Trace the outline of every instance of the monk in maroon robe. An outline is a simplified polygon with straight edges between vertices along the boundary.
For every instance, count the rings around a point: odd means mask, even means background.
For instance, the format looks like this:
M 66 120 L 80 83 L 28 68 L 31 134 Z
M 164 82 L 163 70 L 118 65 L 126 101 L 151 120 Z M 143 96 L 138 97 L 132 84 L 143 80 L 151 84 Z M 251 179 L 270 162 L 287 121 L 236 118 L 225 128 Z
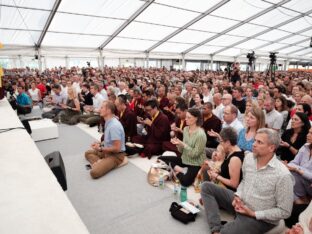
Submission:
M 137 122 L 137 118 L 134 112 L 130 110 L 129 105 L 128 107 L 127 99 L 125 95 L 119 95 L 116 100 L 115 102 L 116 108 L 117 106 L 119 120 L 121 123 L 124 129 L 125 135 L 125 141 L 128 142 L 128 141 L 131 142 L 132 138 L 137 135 L 137 130 L 136 126 Z
M 142 120 L 142 124 L 144 124 L 146 129 L 147 135 L 143 136 L 135 136 L 132 142 L 141 144 L 145 147 L 141 155 L 143 157 L 148 157 L 149 159 L 154 155 L 159 155 L 163 153 L 162 146 L 162 142 L 169 141 L 170 137 L 170 125 L 167 116 L 162 113 L 159 109 L 157 100 L 152 99 L 145 102 L 145 112 L 151 117 Z
M 175 121 L 171 126 L 171 137 L 176 137 L 181 140 L 183 140 L 183 130 L 186 125 L 186 121 L 185 121 L 187 109 L 188 109 L 186 103 L 181 103 L 176 106 L 176 115 L 177 117 Z M 181 154 L 178 150 L 176 146 L 169 141 L 165 141 L 162 145 L 164 151 L 170 151 L 175 152 L 177 156 L 181 156 Z M 174 135 L 174 136 L 172 135 L 173 133 Z

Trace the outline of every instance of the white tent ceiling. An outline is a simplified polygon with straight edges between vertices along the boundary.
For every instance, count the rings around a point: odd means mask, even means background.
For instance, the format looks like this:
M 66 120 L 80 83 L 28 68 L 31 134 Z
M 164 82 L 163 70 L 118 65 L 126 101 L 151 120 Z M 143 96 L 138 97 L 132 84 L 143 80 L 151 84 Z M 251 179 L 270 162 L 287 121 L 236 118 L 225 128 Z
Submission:
M 64 53 L 68 50 L 78 49 L 100 50 L 104 52 L 117 50 L 145 54 L 172 54 L 205 57 L 209 55 L 239 57 L 253 50 L 259 55 L 266 56 L 272 51 L 279 52 L 279 57 L 312 60 L 312 48 L 309 47 L 312 33 L 312 1 L 302 0 L 156 0 L 94 0 L 90 1 L 80 0 L 0 0 L 0 41 L 4 46 L 0 53 L 20 53 L 21 48 L 33 47 L 39 48 L 46 53 L 58 51 Z

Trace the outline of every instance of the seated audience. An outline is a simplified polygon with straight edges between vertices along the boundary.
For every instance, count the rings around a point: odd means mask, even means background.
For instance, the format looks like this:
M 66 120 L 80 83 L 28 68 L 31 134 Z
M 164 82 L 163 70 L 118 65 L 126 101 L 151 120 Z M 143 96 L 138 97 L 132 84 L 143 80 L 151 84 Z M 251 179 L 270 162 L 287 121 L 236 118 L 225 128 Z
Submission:
M 292 203 L 293 183 L 291 174 L 283 164 L 275 157 L 274 153 L 279 145 L 280 141 L 279 134 L 274 130 L 261 128 L 257 132 L 253 149 L 253 153 L 250 153 L 245 156 L 242 168 L 243 174 L 243 179 L 239 185 L 235 193 L 229 189 L 223 188 L 210 182 L 203 182 L 201 189 L 201 196 L 205 209 L 208 223 L 212 234 L 223 233 L 234 234 L 245 233 L 262 234 L 274 228 L 279 222 L 279 220 L 289 217 L 292 209 Z M 219 206 L 227 211 L 236 215 L 234 221 L 229 222 L 222 226 L 221 224 Z
M 215 115 L 221 120 L 223 119 L 223 115 L 222 117 L 224 106 L 222 102 L 222 97 L 221 93 L 215 93 L 213 96 L 213 100 L 215 107 L 213 110 L 213 114 Z
M 190 108 L 192 109 L 188 109 L 186 116 L 186 123 L 188 126 L 184 128 L 183 133 L 183 141 L 182 141 L 176 137 L 171 139 L 172 143 L 177 146 L 178 150 L 182 153 L 182 157 L 168 156 L 162 156 L 158 158 L 158 159 L 163 161 L 172 167 L 176 176 L 179 180 L 182 186 L 190 186 L 194 181 L 206 157 L 205 154 L 206 136 L 204 130 L 200 127 L 202 123 L 202 118 L 201 114 L 199 110 L 195 108 Z
M 58 84 L 54 84 L 52 90 L 53 92 L 54 93 L 47 97 L 44 103 L 44 105 L 48 106 L 52 106 L 52 108 L 51 110 L 44 113 L 42 115 L 43 118 L 48 118 L 52 119 L 58 114 L 62 111 L 61 105 L 64 104 L 66 104 L 67 99 L 67 95 L 63 92 L 61 90 L 61 86 Z
M 289 229 L 284 233 L 287 234 L 301 234 L 312 233 L 312 202 L 310 202 L 310 204 L 304 208 L 302 213 L 301 211 L 297 216 L 296 218 L 298 223 L 296 223 Z M 299 219 L 298 217 L 299 215 Z M 286 223 L 287 225 L 287 222 Z
M 132 138 L 136 135 L 137 135 L 137 131 L 136 126 L 137 122 L 137 118 L 134 112 L 129 108 L 126 95 L 122 95 L 122 94 L 118 96 L 115 102 L 116 108 L 117 108 L 119 121 L 120 121 L 123 127 L 125 132 L 126 142 L 131 142 Z
M 223 123 L 222 128 L 231 127 L 233 127 L 236 131 L 237 133 L 241 132 L 239 131 L 244 128 L 244 127 L 240 121 L 238 119 L 238 111 L 237 107 L 232 104 L 225 106 L 224 110 L 223 115 L 224 122 Z
M 220 173 L 216 173 L 208 170 L 209 177 L 212 181 L 216 181 L 216 180 L 222 184 L 227 188 L 235 191 L 238 185 L 242 178 L 241 168 L 244 158 L 244 153 L 237 145 L 237 134 L 234 128 L 230 127 L 221 129 L 220 135 L 214 132 L 215 136 L 217 136 L 224 151 L 226 156 L 221 166 Z
M 208 102 L 203 104 L 202 112 L 203 118 L 203 124 L 202 126 L 205 131 L 207 139 L 206 147 L 209 148 L 216 148 L 218 144 L 216 138 L 209 135 L 208 132 L 209 131 L 213 130 L 213 131 L 218 133 L 221 131 L 222 125 L 221 121 L 218 117 L 213 114 L 213 108 L 212 103 Z
M 283 118 L 283 123 L 281 131 L 282 134 L 285 130 L 288 122 L 287 121 L 289 114 L 287 103 L 287 99 L 283 96 L 280 96 L 275 99 L 275 108 L 278 112 L 282 114 Z
M 100 116 L 99 114 L 101 106 L 104 100 L 102 95 L 99 93 L 99 89 L 98 85 L 94 84 L 93 83 L 90 87 L 90 91 L 93 96 L 93 105 L 91 106 L 84 105 L 84 111 L 87 113 L 80 117 L 80 121 L 84 123 L 85 123 L 91 127 L 98 125 L 98 124 L 100 121 Z
M 28 93 L 32 101 L 33 106 L 36 105 L 37 105 L 42 101 L 41 94 L 40 90 L 37 87 L 36 89 L 36 84 L 35 82 L 31 82 L 31 87 L 28 91 Z M 41 104 L 42 106 L 42 103 Z
M 54 123 L 55 122 L 59 122 L 60 121 L 63 123 L 70 125 L 74 125 L 78 123 L 81 115 L 80 108 L 80 104 L 75 91 L 73 87 L 71 86 L 69 87 L 67 87 L 67 99 L 66 104 L 61 104 L 61 108 L 63 109 L 58 115 L 53 118 Z
M 85 82 L 82 86 L 81 94 L 80 92 L 79 95 L 79 99 L 81 100 L 80 104 L 83 111 L 83 107 L 86 105 L 87 106 L 92 106 L 93 104 L 93 100 L 92 98 L 93 96 L 90 91 L 90 85 L 86 83 Z
M 141 152 L 141 157 L 148 157 L 149 159 L 154 155 L 159 155 L 163 153 L 162 146 L 162 142 L 170 140 L 170 126 L 169 121 L 166 115 L 161 112 L 158 107 L 158 102 L 154 99 L 150 99 L 145 104 L 145 111 L 149 117 L 144 119 L 140 119 L 139 123 L 144 124 L 147 134 L 146 136 L 137 136 L 133 137 L 133 142 L 141 144 L 145 147 L 142 153 Z
M 234 87 L 233 90 L 233 97 L 232 104 L 236 106 L 239 109 L 240 113 L 245 113 L 246 105 L 246 101 L 243 97 L 243 91 L 242 87 Z
M 27 114 L 31 112 L 32 108 L 32 103 L 31 98 L 27 95 L 23 86 L 19 85 L 17 86 L 18 94 L 16 98 L 16 103 L 17 113 L 18 115 L 23 114 Z
M 104 175 L 108 172 L 118 167 L 124 162 L 125 158 L 125 134 L 123 128 L 121 124 L 114 115 L 115 111 L 115 106 L 112 102 L 108 101 L 104 101 L 101 106 L 100 114 L 105 120 L 104 142 L 97 142 L 91 145 L 91 149 L 85 152 L 85 158 L 90 162 L 91 166 L 90 174 L 93 179 L 99 178 Z
M 276 110 L 275 109 L 275 100 L 272 98 L 266 98 L 264 103 L 265 113 L 265 119 L 266 125 L 267 127 L 277 131 L 279 132 L 282 128 L 283 122 L 284 120 L 282 114 L 281 114 Z
M 295 155 L 297 154 L 299 149 L 306 143 L 306 137 L 311 126 L 307 116 L 303 113 L 301 113 L 297 112 L 292 118 L 291 123 L 291 129 L 286 130 L 283 134 L 282 136 L 282 140 L 279 148 L 278 149 L 277 153 L 283 161 L 285 160 L 288 162 L 294 159 Z
M 263 111 L 259 108 L 255 106 L 250 110 L 246 116 L 246 128 L 244 128 L 239 132 L 238 137 L 238 147 L 244 151 L 252 151 L 252 146 L 254 142 L 254 138 L 258 129 L 263 128 L 265 125 L 265 119 Z
M 171 138 L 176 137 L 181 140 L 183 140 L 183 130 L 186 126 L 186 123 L 185 118 L 186 120 L 187 107 L 186 103 L 183 102 L 176 105 L 176 118 L 175 122 L 171 124 L 171 130 L 170 134 Z M 164 141 L 162 144 L 163 151 L 171 151 L 175 153 L 176 153 L 177 156 L 181 156 L 181 154 L 178 150 L 177 146 L 172 143 L 170 142 L 172 141 Z
M 312 162 L 311 158 L 312 146 L 312 130 L 311 127 L 306 137 L 308 142 L 302 146 L 299 150 L 297 154 L 294 159 L 287 164 L 286 165 L 294 177 L 295 178 L 294 195 L 294 200 L 296 204 L 308 203 L 312 198 Z

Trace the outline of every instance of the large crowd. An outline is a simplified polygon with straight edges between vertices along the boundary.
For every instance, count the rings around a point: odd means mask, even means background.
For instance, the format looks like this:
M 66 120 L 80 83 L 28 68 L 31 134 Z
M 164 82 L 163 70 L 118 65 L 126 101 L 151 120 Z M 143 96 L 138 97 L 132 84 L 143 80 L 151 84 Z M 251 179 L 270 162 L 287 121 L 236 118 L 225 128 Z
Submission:
M 90 67 L 84 68 L 73 67 L 68 69 L 62 67 L 44 70 L 43 72 L 29 68 L 5 70 L 3 82 L 8 99 L 19 115 L 30 114 L 36 106 L 43 110 L 42 117 L 70 125 L 82 122 L 92 127 L 97 126 L 100 131 L 104 131 L 101 141 L 93 143 L 85 155 L 90 164 L 92 178 L 99 178 L 111 170 L 125 164 L 129 155 L 137 154 L 143 158 L 161 156 L 157 159 L 168 165 L 171 175 L 186 187 L 192 185 L 197 179 L 202 178 L 201 201 L 206 211 L 208 223 L 212 233 L 264 233 L 275 227 L 283 219 L 289 228 L 287 233 L 312 233 L 312 214 L 310 202 L 312 195 L 312 131 L 311 126 L 312 88 L 311 84 L 312 74 L 304 71 L 276 71 L 274 77 L 265 72 L 255 72 L 251 74 L 240 71 L 239 64 L 235 63 L 228 71 L 191 71 L 169 70 L 165 68 L 118 68 L 106 67 L 99 69 Z M 221 225 L 219 206 L 236 216 L 234 221 Z M 162 156 L 162 153 L 170 151 L 175 156 Z M 301 217 L 310 217 L 303 220 L 298 218 L 302 211 Z

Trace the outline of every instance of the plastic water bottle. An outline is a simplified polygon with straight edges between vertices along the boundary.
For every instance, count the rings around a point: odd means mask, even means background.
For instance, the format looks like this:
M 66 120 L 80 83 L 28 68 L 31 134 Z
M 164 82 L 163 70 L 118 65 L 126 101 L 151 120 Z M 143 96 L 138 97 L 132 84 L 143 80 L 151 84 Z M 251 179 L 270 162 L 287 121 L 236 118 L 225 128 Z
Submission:
M 180 197 L 180 201 L 182 202 L 187 201 L 187 187 L 183 186 L 181 186 Z
M 164 189 L 165 185 L 163 173 L 161 171 L 159 174 L 159 187 L 160 189 Z
M 174 186 L 173 191 L 174 195 L 178 195 L 179 194 L 180 186 L 179 180 L 174 180 L 173 183 Z

